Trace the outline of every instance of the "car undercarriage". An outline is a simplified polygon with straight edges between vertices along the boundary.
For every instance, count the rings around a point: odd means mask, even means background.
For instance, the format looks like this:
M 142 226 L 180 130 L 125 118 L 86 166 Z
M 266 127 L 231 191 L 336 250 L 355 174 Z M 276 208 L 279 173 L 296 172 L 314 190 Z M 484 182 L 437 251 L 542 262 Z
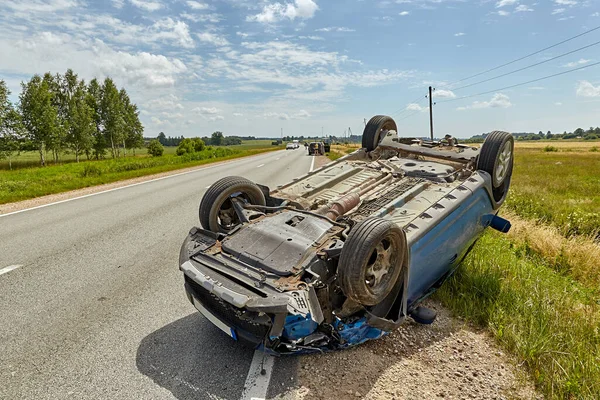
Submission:
M 399 137 L 393 119 L 378 115 L 370 121 L 363 134 L 363 148 L 277 188 L 259 185 L 240 177 L 228 177 L 218 181 L 208 189 L 201 202 L 199 213 L 201 226 L 192 229 L 183 244 L 179 259 L 188 297 L 199 311 L 230 336 L 276 354 L 315 352 L 344 348 L 383 336 L 396 328 L 409 316 L 421 323 L 432 323 L 436 314 L 418 305 L 451 275 L 487 226 L 506 232 L 511 225 L 495 214 L 507 195 L 512 169 L 513 140 L 511 134 L 496 131 L 490 134 L 481 149 Z

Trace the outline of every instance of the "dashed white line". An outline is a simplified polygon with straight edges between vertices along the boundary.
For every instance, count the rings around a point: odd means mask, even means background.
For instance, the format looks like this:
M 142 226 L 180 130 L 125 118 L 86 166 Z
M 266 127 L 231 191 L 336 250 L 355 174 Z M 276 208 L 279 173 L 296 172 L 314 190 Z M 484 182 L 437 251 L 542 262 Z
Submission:
M 22 267 L 22 265 L 13 265 L 0 269 L 0 275 L 7 273 L 16 269 L 20 267 Z
M 315 159 L 314 155 L 312 158 L 311 165 L 309 172 L 312 172 L 314 168 Z
M 244 386 L 244 388 L 241 396 L 241 400 L 265 400 L 274 364 L 274 357 L 267 355 L 262 351 L 256 350 L 254 354 Z
M 264 166 L 266 164 L 260 164 L 262 165 L 258 165 L 257 168 L 260 168 Z

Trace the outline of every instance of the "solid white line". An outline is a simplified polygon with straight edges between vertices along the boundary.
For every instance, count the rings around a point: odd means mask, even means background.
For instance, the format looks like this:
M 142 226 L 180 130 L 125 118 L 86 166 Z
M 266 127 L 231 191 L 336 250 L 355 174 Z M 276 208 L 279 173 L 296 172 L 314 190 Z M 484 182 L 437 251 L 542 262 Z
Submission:
M 314 168 L 315 158 L 315 156 L 312 156 L 311 166 L 309 172 L 312 172 Z
M 269 385 L 274 363 L 274 357 L 267 355 L 262 351 L 256 350 L 254 354 L 244 386 L 244 388 L 241 396 L 241 400 L 261 400 L 265 399 Z M 264 369 L 265 375 L 261 374 L 262 369 Z
M 22 267 L 22 265 L 13 265 L 0 269 L 0 275 L 7 273 L 20 267 Z
M 258 166 L 256 167 L 259 168 L 260 168 L 264 166 L 266 164 L 262 164 Z
M 191 171 L 188 171 L 166 176 L 153 179 L 128 185 L 93 193 L 84 195 L 55 202 L 41 205 L 25 209 L 3 214 L 0 214 L 0 218 L 24 212 L 42 208 L 63 203 L 85 198 L 101 194 L 119 190 L 136 186 L 148 183 L 179 176 L 197 172 L 203 170 L 210 169 L 218 167 L 231 163 L 226 161 L 217 165 L 208 166 L 204 167 L 200 167 Z M 234 161 L 242 160 L 246 159 L 245 157 L 242 157 Z

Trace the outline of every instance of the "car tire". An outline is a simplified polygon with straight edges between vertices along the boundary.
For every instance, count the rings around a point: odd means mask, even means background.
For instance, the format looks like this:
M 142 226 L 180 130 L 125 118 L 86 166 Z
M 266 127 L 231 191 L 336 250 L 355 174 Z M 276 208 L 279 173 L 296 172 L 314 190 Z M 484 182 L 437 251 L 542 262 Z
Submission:
M 219 180 L 209 187 L 202 199 L 199 208 L 199 216 L 200 222 L 204 229 L 217 233 L 227 233 L 240 223 L 235 223 L 237 216 L 229 199 L 234 195 L 236 197 L 240 196 L 246 201 L 254 205 L 266 205 L 265 196 L 259 186 L 253 182 L 245 178 L 236 176 L 229 176 Z M 231 218 L 229 223 L 219 218 L 222 213 L 228 213 Z
M 370 217 L 357 224 L 350 232 L 341 252 L 337 274 L 339 283 L 345 295 L 349 298 L 365 306 L 374 306 L 381 302 L 395 287 L 405 265 L 406 255 L 408 251 L 405 232 L 397 225 L 390 221 L 375 217 Z
M 508 192 L 512 175 L 514 154 L 514 139 L 511 133 L 500 131 L 494 131 L 487 136 L 481 148 L 477 166 L 477 170 L 482 170 L 490 174 L 492 181 L 492 194 L 497 207 L 499 207 L 504 201 Z
M 393 130 L 397 131 L 397 127 L 395 121 L 391 117 L 382 115 L 378 115 L 371 118 L 365 127 L 362 138 L 362 147 L 366 149 L 367 153 L 373 150 L 379 145 L 379 143 L 383 138 L 380 134 L 382 130 Z

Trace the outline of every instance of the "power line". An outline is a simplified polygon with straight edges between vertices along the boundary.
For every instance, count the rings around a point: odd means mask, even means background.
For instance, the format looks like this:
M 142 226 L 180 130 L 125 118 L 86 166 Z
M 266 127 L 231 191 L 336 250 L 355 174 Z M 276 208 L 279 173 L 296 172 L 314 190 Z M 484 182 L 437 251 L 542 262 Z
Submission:
M 424 102 L 427 101 L 427 96 L 423 96 L 423 97 L 420 101 L 416 102 L 415 103 L 416 100 L 409 103 L 404 108 L 399 110 L 399 113 L 398 111 L 394 113 L 390 114 L 390 116 L 395 116 L 397 117 L 402 116 L 403 113 L 413 111 L 415 110 L 407 107 L 412 104 L 416 104 L 418 106 Z
M 569 38 L 560 42 L 537 51 L 516 59 L 498 66 L 489 69 L 484 71 L 450 83 L 448 84 L 442 85 L 442 87 L 447 87 L 452 85 L 493 71 L 512 64 L 540 53 L 563 44 L 580 37 L 600 29 L 600 26 L 594 28 L 577 35 Z
M 600 41 L 594 43 L 563 54 L 554 57 L 534 64 L 529 65 L 519 69 L 515 70 L 487 79 L 467 85 L 452 89 L 452 91 L 456 91 L 462 89 L 474 86 L 483 83 L 503 77 L 509 75 L 543 64 L 557 59 L 594 46 L 600 44 Z
M 492 93 L 524 85 L 536 82 L 558 76 L 573 72 L 594 66 L 599 65 L 600 61 L 592 64 L 586 65 L 581 67 L 558 73 L 535 79 L 524 82 L 517 84 L 508 86 L 501 88 L 471 95 L 456 98 L 452 99 L 444 100 L 439 101 L 439 103 L 443 103 L 465 99 L 478 96 Z
M 421 95 L 412 101 L 402 108 L 399 109 L 390 114 L 391 115 L 399 115 L 403 112 L 407 111 L 407 106 L 414 103 L 418 100 L 420 99 L 422 100 L 418 102 L 420 103 L 425 99 L 428 97 L 425 95 Z

